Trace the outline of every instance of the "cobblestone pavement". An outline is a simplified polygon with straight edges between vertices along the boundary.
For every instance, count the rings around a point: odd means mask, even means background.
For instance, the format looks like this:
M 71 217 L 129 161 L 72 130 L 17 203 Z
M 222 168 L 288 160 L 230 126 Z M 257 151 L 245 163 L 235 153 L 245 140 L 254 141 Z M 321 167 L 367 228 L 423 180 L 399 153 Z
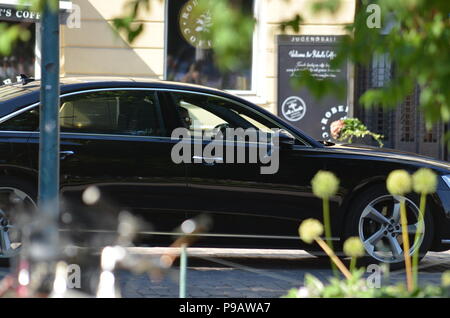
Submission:
M 250 251 L 234 250 L 238 252 L 233 255 L 233 249 L 222 253 L 218 250 L 200 249 L 188 252 L 191 256 L 195 254 L 195 259 L 191 257 L 188 261 L 187 282 L 187 297 L 195 298 L 200 297 L 251 298 L 276 298 L 282 296 L 291 288 L 301 287 L 305 273 L 313 274 L 324 282 L 332 275 L 328 260 L 314 257 L 303 251 L 293 251 L 290 255 L 289 251 L 277 252 L 269 250 L 254 250 Z M 179 291 L 178 277 L 179 269 L 175 267 L 171 273 L 162 279 L 151 278 L 147 275 L 135 275 L 125 271 L 120 272 L 118 280 L 120 285 L 123 297 L 148 297 L 152 298 L 169 297 L 178 297 Z M 439 253 L 428 253 L 421 263 L 419 283 L 439 283 L 443 272 L 450 269 L 450 251 Z M 390 273 L 390 282 L 404 281 L 405 275 L 403 271 L 394 271 Z M 138 253 L 151 253 L 156 250 L 149 249 L 138 251 Z

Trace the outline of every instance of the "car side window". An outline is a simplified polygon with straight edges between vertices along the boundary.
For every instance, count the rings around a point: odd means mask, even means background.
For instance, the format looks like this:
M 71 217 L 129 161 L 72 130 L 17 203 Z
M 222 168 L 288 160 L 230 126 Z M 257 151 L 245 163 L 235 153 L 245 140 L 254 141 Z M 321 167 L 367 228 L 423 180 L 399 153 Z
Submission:
M 81 94 L 64 98 L 61 102 L 60 117 L 61 132 L 90 133 L 144 136 L 166 136 L 165 128 L 155 93 L 154 92 L 135 90 L 137 91 L 109 91 Z
M 61 132 L 88 133 L 147 136 L 167 136 L 163 120 L 155 93 L 147 91 L 141 91 L 108 91 L 75 95 L 61 99 L 60 116 L 60 120 Z M 0 124 L 0 130 L 7 131 L 39 131 L 39 107 L 35 107 L 8 120 Z
M 223 125 L 230 125 L 225 119 L 218 116 L 217 115 L 201 106 L 202 104 L 208 102 L 205 100 L 194 100 L 191 98 L 185 98 L 182 97 L 178 99 L 177 110 L 180 116 L 182 124 L 189 130 L 192 136 L 201 138 L 202 134 L 206 136 L 211 137 L 214 133 L 214 129 Z
M 36 107 L 32 109 L 24 112 L 0 124 L 0 131 L 24 131 L 28 132 L 37 131 L 39 128 L 39 109 L 40 108 Z
M 269 127 L 256 118 L 255 114 L 244 114 L 238 111 L 242 108 L 230 101 L 216 97 L 190 93 L 172 93 L 172 99 L 178 112 L 182 125 L 186 128 L 190 130 L 192 136 L 197 137 L 205 136 L 212 137 L 220 130 L 227 128 L 241 128 L 245 129 L 252 128 L 266 132 L 272 132 Z

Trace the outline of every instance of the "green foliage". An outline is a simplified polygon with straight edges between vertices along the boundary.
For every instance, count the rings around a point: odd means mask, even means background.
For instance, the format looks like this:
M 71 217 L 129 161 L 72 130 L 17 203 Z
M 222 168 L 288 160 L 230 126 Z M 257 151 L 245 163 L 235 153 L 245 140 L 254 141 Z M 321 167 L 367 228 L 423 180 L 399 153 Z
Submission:
M 305 274 L 304 287 L 297 289 L 291 289 L 283 298 L 417 298 L 440 297 L 450 297 L 450 288 L 447 286 L 428 285 L 417 288 L 409 293 L 404 284 L 382 286 L 375 288 L 368 285 L 364 276 L 364 269 L 361 268 L 353 272 L 353 277 L 349 280 L 344 280 L 333 277 L 329 279 L 328 283 L 324 284 L 321 280 L 310 274 Z
M 332 0 L 319 0 L 321 1 L 314 2 L 313 5 L 313 11 L 317 12 L 324 11 L 328 11 L 329 13 L 333 13 L 340 9 L 340 1 Z
M 39 11 L 39 12 L 43 11 L 45 4 L 48 4 L 50 9 L 52 10 L 56 10 L 59 4 L 59 0 L 20 0 L 19 5 L 24 6 L 22 5 L 27 4 L 31 5 L 31 9 L 35 11 Z
M 395 107 L 411 94 L 416 84 L 421 89 L 420 105 L 424 112 L 428 128 L 438 121 L 450 122 L 450 91 L 447 86 L 450 81 L 450 53 L 449 55 L 450 32 L 448 12 L 450 12 L 450 2 L 439 0 L 380 0 L 375 3 L 380 7 L 381 29 L 391 26 L 385 33 L 377 28 L 369 28 L 367 23 L 374 12 L 365 10 L 374 1 L 362 0 L 355 15 L 354 23 L 347 27 L 349 36 L 344 37 L 338 51 L 338 55 L 332 62 L 332 67 L 340 66 L 348 60 L 356 65 L 367 65 L 375 54 L 388 54 L 394 66 L 394 75 L 384 87 L 368 90 L 359 101 L 366 106 L 380 105 L 386 107 Z M 214 41 L 214 50 L 220 67 L 227 69 L 237 69 L 241 62 L 240 57 L 251 49 L 250 41 L 255 21 L 252 16 L 245 16 L 228 1 L 224 0 L 207 1 L 203 0 L 204 5 L 208 5 L 214 17 L 214 26 L 210 36 Z M 345 91 L 344 85 L 334 83 L 330 80 L 315 79 L 306 71 L 292 78 L 292 84 L 296 88 L 305 86 L 318 98 L 331 94 L 341 96 Z M 148 3 L 152 0 L 130 0 L 133 9 L 129 15 L 121 20 L 115 20 L 116 28 L 129 31 L 129 40 L 133 40 L 143 30 L 141 25 L 133 25 L 133 21 L 142 3 Z M 341 0 L 319 0 L 312 6 L 315 11 L 335 12 L 339 9 Z M 293 18 L 280 24 L 281 32 L 289 31 L 299 32 L 302 19 L 300 11 Z
M 11 25 L 4 23 L 0 23 L 0 55 L 10 55 L 14 46 L 17 41 L 28 41 L 30 37 L 30 32 L 26 28 L 19 24 Z M 32 10 L 41 12 L 43 9 L 46 2 L 52 10 L 56 10 L 59 0 L 20 0 L 18 6 L 21 9 L 26 4 L 30 6 Z
M 338 140 L 341 141 L 347 142 L 351 144 L 353 142 L 353 138 L 363 138 L 366 136 L 370 136 L 377 141 L 380 147 L 384 146 L 382 140 L 384 138 L 383 135 L 377 134 L 370 131 L 359 119 L 355 118 L 348 118 L 343 120 L 344 121 L 344 125 L 340 133 Z
M 19 40 L 23 41 L 27 41 L 30 37 L 30 32 L 26 29 L 19 25 L 13 25 L 11 26 L 6 23 L 0 23 L 0 55 L 4 55 L 7 56 L 11 54 L 14 43 L 15 43 Z
M 361 97 L 361 101 L 365 106 L 381 105 L 387 107 L 394 107 L 405 99 L 412 91 L 416 84 L 420 87 L 421 92 L 420 105 L 425 112 L 427 123 L 430 126 L 440 120 L 446 122 L 450 121 L 450 93 L 448 89 L 448 82 L 450 78 L 450 57 L 448 53 L 450 45 L 450 33 L 448 13 L 450 9 L 450 2 L 437 0 L 416 0 L 404 1 L 382 0 L 376 1 L 381 10 L 382 27 L 386 27 L 390 21 L 395 21 L 386 36 L 380 33 L 380 29 L 368 28 L 367 21 L 369 14 L 364 9 L 371 2 L 364 0 L 360 10 L 356 15 L 354 24 L 348 27 L 348 31 L 354 36 L 347 38 L 340 48 L 341 61 L 346 57 L 356 63 L 367 64 L 372 56 L 366 52 L 382 54 L 387 53 L 395 67 L 394 75 L 390 82 L 383 88 L 371 90 Z
M 360 97 L 360 103 L 368 107 L 373 106 L 396 107 L 412 92 L 417 84 L 420 89 L 420 107 L 424 112 L 428 128 L 439 121 L 450 122 L 450 92 L 447 85 L 450 80 L 450 28 L 448 13 L 450 9 L 450 2 L 435 0 L 420 0 L 408 1 L 380 0 L 375 3 L 380 6 L 381 28 L 385 28 L 390 24 L 392 28 L 382 35 L 381 29 L 368 27 L 367 22 L 372 12 L 366 12 L 366 8 L 373 1 L 363 0 L 355 17 L 354 23 L 348 26 L 347 30 L 351 36 L 345 36 L 339 47 L 337 56 L 332 62 L 332 67 L 338 67 L 348 60 L 359 65 L 368 65 L 374 54 L 388 54 L 395 70 L 391 79 L 384 87 L 376 88 L 367 91 Z M 312 91 L 316 97 L 322 97 L 328 94 L 342 94 L 342 85 L 334 84 L 329 80 L 314 79 L 307 72 L 293 79 L 293 85 L 306 87 Z M 334 12 L 341 0 L 326 0 L 315 5 L 316 10 L 324 10 Z
M 251 53 L 253 33 L 255 25 L 254 17 L 245 15 L 238 7 L 234 7 L 230 1 L 226 0 L 216 0 L 212 1 L 206 0 L 200 0 L 196 10 L 210 10 L 213 23 L 209 34 L 216 59 L 217 66 L 223 70 L 235 70 L 244 67 L 242 56 L 247 56 Z
M 282 32 L 286 32 L 290 29 L 292 29 L 293 32 L 298 33 L 300 30 L 300 25 L 303 20 L 301 16 L 298 14 L 297 14 L 290 20 L 285 21 L 280 24 L 280 29 Z
M 150 10 L 150 0 L 129 0 L 124 9 L 125 13 L 123 17 L 113 19 L 113 24 L 116 30 L 120 33 L 124 33 L 126 36 L 129 43 L 133 43 L 137 37 L 141 34 L 144 29 L 144 24 L 141 22 L 136 22 L 139 13 L 146 12 Z

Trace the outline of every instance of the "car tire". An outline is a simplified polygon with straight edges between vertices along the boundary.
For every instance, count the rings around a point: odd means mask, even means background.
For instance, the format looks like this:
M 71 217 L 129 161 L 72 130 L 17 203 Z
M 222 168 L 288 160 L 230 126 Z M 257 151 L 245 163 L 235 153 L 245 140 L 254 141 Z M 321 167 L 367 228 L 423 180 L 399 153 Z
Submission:
M 385 186 L 381 185 L 377 185 L 371 187 L 360 193 L 351 206 L 345 233 L 344 241 L 348 238 L 354 236 L 359 237 L 363 243 L 366 253 L 366 257 L 360 259 L 364 265 L 372 264 L 387 263 L 394 270 L 405 267 L 402 242 L 400 217 L 399 215 L 400 207 L 399 200 L 404 199 L 406 204 L 408 226 L 410 241 L 410 253 L 414 252 L 418 246 L 413 246 L 414 240 L 414 229 L 417 228 L 417 216 L 419 212 L 419 200 L 418 196 L 413 194 L 405 197 L 393 196 L 389 194 Z M 430 248 L 432 244 L 434 233 L 434 228 L 432 212 L 427 209 L 424 219 L 424 234 L 419 242 L 419 258 L 423 258 Z M 384 223 L 384 219 L 388 219 L 389 223 Z
M 0 266 L 7 266 L 18 254 L 17 245 L 21 243 L 20 239 L 20 229 L 15 228 L 19 214 L 23 216 L 29 213 L 34 213 L 32 209 L 36 208 L 37 190 L 35 186 L 30 182 L 20 178 L 5 176 L 0 176 L 0 245 L 0 254 Z M 3 235 L 7 235 L 11 242 L 9 251 L 4 255 L 3 247 L 7 238 Z M 11 234 L 12 233 L 16 234 L 16 240 L 10 238 Z

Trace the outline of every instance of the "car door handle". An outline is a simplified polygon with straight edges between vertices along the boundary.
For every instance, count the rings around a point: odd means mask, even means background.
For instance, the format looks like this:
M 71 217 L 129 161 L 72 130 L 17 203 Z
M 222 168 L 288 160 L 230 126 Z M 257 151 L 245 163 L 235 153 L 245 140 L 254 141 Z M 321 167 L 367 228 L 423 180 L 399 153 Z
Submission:
M 73 155 L 76 153 L 73 151 L 60 151 L 60 160 L 64 160 L 68 157 Z
M 224 161 L 225 160 L 221 157 L 209 157 L 197 156 L 193 156 L 192 159 L 197 160 L 201 160 L 204 165 L 208 165 L 211 166 L 216 165 L 214 164 L 218 162 L 223 163 Z M 206 161 L 210 161 L 211 162 L 206 162 Z

